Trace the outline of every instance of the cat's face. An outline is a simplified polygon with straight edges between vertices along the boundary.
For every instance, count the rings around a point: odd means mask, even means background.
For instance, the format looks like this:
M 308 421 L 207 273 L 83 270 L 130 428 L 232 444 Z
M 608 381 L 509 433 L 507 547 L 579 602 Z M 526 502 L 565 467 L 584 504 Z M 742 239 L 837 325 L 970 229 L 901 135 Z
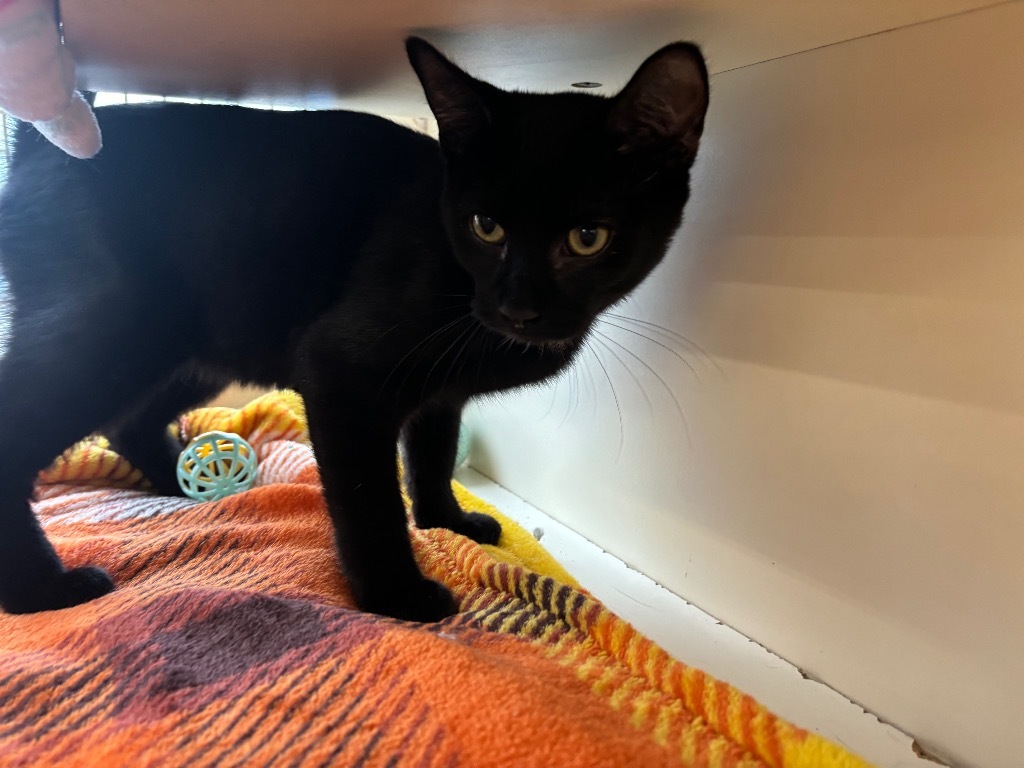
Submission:
M 575 93 L 542 95 L 504 92 L 468 76 L 424 42 L 413 38 L 408 44 L 409 53 L 438 121 L 447 170 L 442 210 L 456 256 L 474 280 L 473 312 L 485 326 L 520 341 L 541 344 L 575 339 L 585 334 L 596 315 L 632 291 L 662 258 L 680 219 L 689 191 L 689 170 L 695 156 L 708 102 L 707 73 L 697 47 L 680 43 L 662 49 L 649 58 L 615 99 Z

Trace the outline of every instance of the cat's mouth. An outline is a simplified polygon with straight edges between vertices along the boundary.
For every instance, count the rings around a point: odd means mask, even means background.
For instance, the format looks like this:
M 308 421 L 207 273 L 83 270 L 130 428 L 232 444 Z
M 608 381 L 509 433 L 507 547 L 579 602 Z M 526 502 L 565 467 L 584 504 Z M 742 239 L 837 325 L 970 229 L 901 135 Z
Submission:
M 526 334 L 519 332 L 515 332 L 501 331 L 502 335 L 511 340 L 527 347 L 538 347 L 546 349 L 558 350 L 566 348 L 570 346 L 578 340 L 579 336 L 557 337 L 553 338 L 548 336 L 543 336 L 532 334 Z
M 483 326 L 517 344 L 529 347 L 537 347 L 556 350 L 568 347 L 579 341 L 586 331 L 581 332 L 575 329 L 556 328 L 539 324 L 532 324 L 509 322 L 499 322 L 477 317 Z
M 473 303 L 472 311 L 478 322 L 489 330 L 519 345 L 555 349 L 573 345 L 586 335 L 590 323 L 582 323 L 566 313 L 547 312 L 540 313 L 512 306 L 499 307 L 489 302 L 478 300 Z

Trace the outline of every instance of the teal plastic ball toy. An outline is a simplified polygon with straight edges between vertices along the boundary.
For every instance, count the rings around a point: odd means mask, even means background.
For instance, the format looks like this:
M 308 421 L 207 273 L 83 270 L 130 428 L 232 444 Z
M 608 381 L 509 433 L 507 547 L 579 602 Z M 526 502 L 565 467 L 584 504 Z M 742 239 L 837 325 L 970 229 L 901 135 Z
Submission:
M 222 499 L 232 494 L 252 488 L 257 478 L 257 463 L 255 451 L 251 445 L 239 435 L 217 431 L 211 431 L 200 435 L 193 439 L 180 455 L 177 468 L 177 476 L 180 487 L 187 496 L 198 501 L 209 501 Z

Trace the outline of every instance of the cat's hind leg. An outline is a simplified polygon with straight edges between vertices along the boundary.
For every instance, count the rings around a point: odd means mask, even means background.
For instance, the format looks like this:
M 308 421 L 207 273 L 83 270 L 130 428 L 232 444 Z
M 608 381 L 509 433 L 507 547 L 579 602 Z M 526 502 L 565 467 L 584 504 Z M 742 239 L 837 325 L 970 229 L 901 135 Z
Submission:
M 102 569 L 91 566 L 66 569 L 36 520 L 29 502 L 37 473 L 67 447 L 115 419 L 122 410 L 181 364 L 174 356 L 176 341 L 172 333 L 158 339 L 154 328 L 140 327 L 138 318 L 147 316 L 118 296 L 102 296 L 94 300 L 70 299 L 15 311 L 8 348 L 0 363 L 0 607 L 11 613 L 25 613 L 67 607 L 91 600 L 113 589 L 113 582 Z
M 501 525 L 493 518 L 482 513 L 462 511 L 450 486 L 458 448 L 461 408 L 448 403 L 435 402 L 423 405 L 408 421 L 403 431 L 403 441 L 407 489 L 412 500 L 413 516 L 419 528 L 443 527 L 485 544 L 496 544 L 501 534 Z

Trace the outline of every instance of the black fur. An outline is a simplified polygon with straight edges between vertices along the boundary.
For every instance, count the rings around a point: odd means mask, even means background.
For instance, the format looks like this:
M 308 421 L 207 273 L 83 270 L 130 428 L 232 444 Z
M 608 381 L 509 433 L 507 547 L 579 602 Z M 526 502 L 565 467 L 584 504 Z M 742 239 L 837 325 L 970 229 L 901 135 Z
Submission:
M 570 364 L 596 315 L 631 291 L 662 258 L 688 197 L 689 175 L 707 104 L 707 73 L 697 47 L 677 43 L 654 54 L 615 100 L 580 94 L 536 95 L 504 92 L 467 76 L 422 40 L 410 39 L 407 49 L 441 127 L 441 143 L 366 114 L 268 112 L 229 107 L 164 104 L 99 109 L 106 147 L 94 161 L 71 160 L 26 127 L 18 133 L 11 175 L 0 205 L 0 260 L 14 301 L 8 350 L 0 363 L 0 606 L 12 613 L 74 606 L 114 587 L 99 567 L 66 569 L 42 533 L 28 504 L 36 474 L 69 444 L 99 430 L 164 493 L 178 493 L 173 469 L 179 447 L 166 439 L 166 425 L 183 410 L 206 401 L 230 380 L 295 387 L 303 396 L 343 569 L 362 609 L 409 619 L 436 620 L 456 609 L 447 590 L 421 576 L 412 556 L 396 472 L 396 443 L 403 437 L 415 519 L 420 527 L 444 526 L 483 542 L 496 542 L 501 530 L 492 518 L 459 510 L 450 488 L 460 412 L 468 398 L 543 381 Z M 613 230 L 610 244 L 596 256 L 576 257 L 565 244 L 569 229 L 601 225 Z M 497 220 L 508 234 L 504 244 L 487 245 L 470 228 L 474 214 Z

